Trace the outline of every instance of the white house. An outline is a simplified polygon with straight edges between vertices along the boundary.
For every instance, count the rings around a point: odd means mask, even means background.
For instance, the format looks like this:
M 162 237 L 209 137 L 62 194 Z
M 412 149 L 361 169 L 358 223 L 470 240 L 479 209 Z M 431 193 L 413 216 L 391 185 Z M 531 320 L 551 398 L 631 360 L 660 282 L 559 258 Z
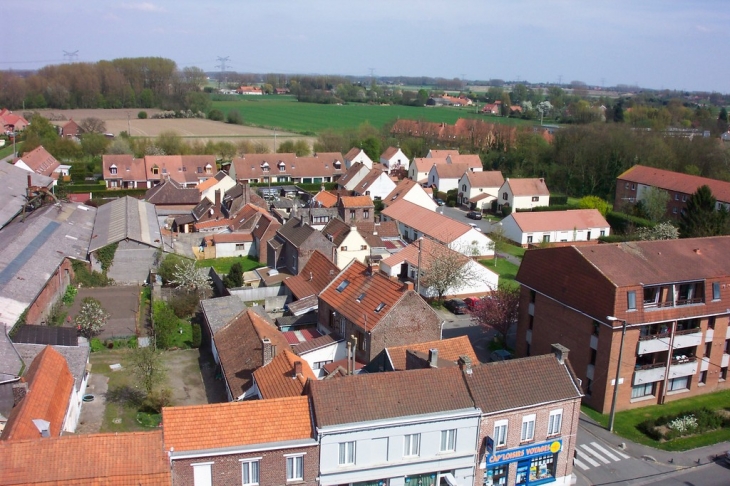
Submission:
M 251 232 L 238 232 L 234 233 L 222 233 L 206 236 L 204 239 L 206 247 L 212 245 L 215 250 L 215 258 L 233 257 L 256 256 L 253 235 Z
M 483 165 L 480 156 L 477 154 L 451 154 L 447 156 L 447 162 L 450 164 L 466 164 L 472 172 L 479 172 L 483 171 Z
M 216 175 L 200 183 L 197 187 L 200 193 L 200 198 L 201 202 L 205 198 L 209 199 L 211 202 L 215 202 L 215 197 L 216 191 L 220 190 L 222 195 L 224 194 L 236 185 L 235 180 L 220 170 Z
M 449 287 L 442 295 L 447 296 L 463 296 L 484 295 L 496 289 L 498 285 L 498 275 L 472 259 L 457 253 L 447 247 L 428 238 L 424 238 L 409 245 L 409 246 L 387 258 L 380 263 L 380 271 L 391 277 L 407 278 L 413 280 L 417 279 L 419 264 L 421 268 L 421 278 L 428 274 L 429 270 L 434 262 L 439 260 L 456 263 L 458 261 L 463 269 L 462 273 L 463 279 L 459 284 Z M 423 296 L 429 298 L 438 296 L 438 292 L 431 287 L 427 287 L 422 279 L 419 293 Z M 451 258 L 448 254 L 456 254 L 457 258 Z
M 365 151 L 359 148 L 353 147 L 344 157 L 345 164 L 345 168 L 348 169 L 355 163 L 361 163 L 369 169 L 373 169 L 373 162 L 370 158 L 365 152 Z
M 426 158 L 441 158 L 446 159 L 450 156 L 459 156 L 459 150 L 436 150 L 432 149 L 427 153 Z
M 296 345 L 294 351 L 296 354 L 307 362 L 318 379 L 324 378 L 325 374 L 324 366 L 347 358 L 346 344 L 345 339 L 334 334 L 330 333 Z
M 310 392 L 316 419 L 316 432 L 320 447 L 319 484 L 323 486 L 346 484 L 386 484 L 390 486 L 473 485 L 477 461 L 480 410 L 474 406 L 459 367 L 432 368 L 386 373 L 361 374 L 357 379 L 349 378 L 310 382 Z
M 440 213 L 431 211 L 404 200 L 400 200 L 384 209 L 381 214 L 384 221 L 392 220 L 397 222 L 401 237 L 408 241 L 414 241 L 423 236 L 428 237 L 447 246 L 452 249 L 470 257 L 489 258 L 494 256 L 494 246 L 492 240 L 470 225 L 447 217 Z
M 464 174 L 469 171 L 467 164 L 441 164 L 441 165 L 433 165 L 428 174 L 428 184 L 430 187 L 434 187 L 440 192 L 446 192 L 458 188 L 459 181 Z
M 386 172 L 389 174 L 393 171 L 401 169 L 407 169 L 409 164 L 409 160 L 399 147 L 390 147 L 381 154 L 380 161 Z
M 357 228 L 354 224 L 350 225 L 338 218 L 334 218 L 322 229 L 322 233 L 334 244 L 334 263 L 340 270 L 347 266 L 354 258 L 364 264 L 370 252 L 370 247 L 365 239 L 359 232 Z
M 348 168 L 346 172 L 337 182 L 339 187 L 343 188 L 349 191 L 354 190 L 361 181 L 370 173 L 370 169 L 360 162 L 356 162 Z
M 533 212 L 514 212 L 502 220 L 503 233 L 505 237 L 523 246 L 539 243 L 593 241 L 602 236 L 609 236 L 610 226 L 598 210 L 594 209 L 579 209 L 577 210 Z
M 478 172 L 466 171 L 462 176 L 458 183 L 458 201 L 464 205 L 472 204 L 474 208 L 484 209 L 492 200 L 496 199 L 500 188 L 504 184 L 504 179 L 500 171 L 482 171 Z M 487 195 L 487 198 L 482 197 L 474 201 L 471 199 L 482 195 Z
M 399 200 L 405 200 L 434 212 L 438 207 L 431 194 L 430 196 L 421 185 L 410 179 L 402 179 L 386 197 L 382 198 L 384 206 L 387 207 Z
M 387 172 L 383 171 L 380 167 L 377 167 L 370 170 L 370 171 L 353 189 L 353 193 L 356 195 L 368 195 L 372 200 L 385 198 L 396 186 L 395 182 L 388 176 Z
M 414 158 L 409 167 L 408 174 L 408 178 L 420 184 L 427 184 L 428 182 L 429 173 L 434 165 L 444 165 L 448 163 L 446 157 L 436 158 L 428 158 Z
M 519 209 L 529 209 L 540 206 L 549 206 L 549 202 L 550 194 L 543 178 L 535 178 L 513 179 L 507 178 L 499 189 L 498 208 L 501 212 L 503 206 L 509 206 L 513 212 Z

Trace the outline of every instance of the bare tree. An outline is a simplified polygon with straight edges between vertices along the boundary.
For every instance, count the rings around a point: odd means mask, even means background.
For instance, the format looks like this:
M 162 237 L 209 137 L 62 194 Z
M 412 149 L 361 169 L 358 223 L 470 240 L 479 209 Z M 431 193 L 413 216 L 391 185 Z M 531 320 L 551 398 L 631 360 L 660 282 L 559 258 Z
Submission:
M 421 272 L 420 285 L 426 288 L 441 301 L 447 292 L 454 293 L 475 283 L 479 277 L 471 259 L 455 250 L 429 239 L 425 238 L 421 240 Z
M 488 330 L 494 329 L 504 341 L 510 328 L 517 320 L 519 310 L 520 292 L 519 287 L 510 285 L 500 284 L 497 290 L 479 300 L 471 312 L 472 320 L 477 324 Z
M 166 371 L 162 359 L 162 354 L 152 346 L 140 347 L 133 350 L 130 356 L 132 374 L 138 378 L 146 392 L 149 396 L 156 385 L 164 382 L 166 375 Z
M 93 117 L 89 117 L 84 119 L 80 121 L 79 126 L 80 130 L 84 133 L 97 133 L 101 134 L 106 133 L 106 129 L 105 122 L 98 118 Z

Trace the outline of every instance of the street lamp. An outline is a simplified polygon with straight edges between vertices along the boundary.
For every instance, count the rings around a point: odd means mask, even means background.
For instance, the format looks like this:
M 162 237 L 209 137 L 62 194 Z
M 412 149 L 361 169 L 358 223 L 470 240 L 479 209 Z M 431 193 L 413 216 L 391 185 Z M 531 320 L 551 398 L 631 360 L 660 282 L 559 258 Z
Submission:
M 620 367 L 621 363 L 627 324 L 626 320 L 623 320 L 613 316 L 607 316 L 607 320 L 613 322 L 618 321 L 622 321 L 623 324 L 622 329 L 622 333 L 619 352 L 614 387 L 613 397 L 610 411 L 608 428 L 610 432 L 613 432 L 615 419 L 615 413 L 620 375 Z

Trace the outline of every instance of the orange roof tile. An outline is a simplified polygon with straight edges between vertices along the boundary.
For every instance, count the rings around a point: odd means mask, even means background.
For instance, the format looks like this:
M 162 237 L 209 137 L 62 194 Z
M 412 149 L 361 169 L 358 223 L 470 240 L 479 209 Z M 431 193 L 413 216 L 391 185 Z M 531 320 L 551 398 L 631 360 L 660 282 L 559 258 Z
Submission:
M 219 181 L 214 177 L 210 177 L 198 185 L 197 188 L 199 192 L 202 192 L 216 185 Z
M 428 158 L 446 158 L 449 156 L 458 156 L 460 151 L 456 150 L 429 150 L 430 157 Z
M 697 191 L 697 189 L 703 185 L 708 185 L 718 201 L 726 202 L 730 202 L 730 182 L 723 181 L 692 175 L 679 173 L 640 165 L 637 165 L 620 174 L 617 179 L 656 187 L 667 190 L 687 194 L 691 194 Z
M 409 202 L 405 200 L 397 200 L 391 205 L 384 209 L 381 214 L 400 222 L 410 227 L 443 243 L 448 243 L 461 236 L 470 230 L 471 226 L 461 222 L 457 221 L 438 213 Z
M 340 199 L 343 207 L 346 208 L 373 207 L 374 204 L 372 199 L 368 196 L 344 196 Z
M 389 160 L 399 151 L 399 147 L 389 147 L 382 153 L 380 158 L 383 159 Z
M 406 351 L 413 351 L 427 354 L 430 349 L 438 349 L 438 356 L 439 360 L 443 360 L 456 362 L 460 356 L 468 356 L 474 364 L 480 363 L 469 340 L 468 336 L 460 336 L 453 338 L 427 342 L 387 348 L 386 351 L 390 359 L 393 369 L 397 371 L 406 370 Z
M 314 432 L 308 396 L 298 396 L 255 401 L 247 401 L 205 405 L 174 407 L 163 408 L 162 420 L 165 449 L 174 448 L 174 452 L 192 451 L 308 439 L 313 438 Z
M 337 195 L 331 193 L 326 191 L 320 191 L 313 198 L 321 207 L 328 208 L 335 206 L 337 202 Z
M 468 172 L 467 176 L 472 188 L 478 188 L 495 187 L 498 189 L 505 182 L 501 171 L 481 171 L 479 172 Z
M 46 346 L 36 357 L 31 364 L 25 376 L 28 386 L 28 391 L 20 403 L 13 408 L 0 438 L 4 440 L 19 439 L 33 439 L 38 438 L 42 435 L 32 421 L 35 419 L 41 419 L 50 422 L 50 437 L 60 436 L 62 430 L 74 383 L 74 379 L 69 369 L 65 358 L 50 346 Z
M 466 164 L 459 163 L 457 164 L 445 164 L 437 165 L 433 168 L 440 179 L 460 179 L 465 173 L 469 171 L 469 166 Z
M 469 168 L 476 169 L 482 169 L 483 165 L 480 156 L 476 154 L 465 154 L 463 155 L 449 155 L 448 160 L 453 164 L 467 164 Z
M 434 258 L 438 259 L 453 255 L 456 258 L 452 260 L 455 263 L 462 259 L 465 265 L 469 258 L 444 245 L 429 238 L 423 238 L 421 241 L 421 255 L 420 262 L 423 267 L 428 268 Z M 414 266 L 418 266 L 419 262 L 419 246 L 418 242 L 412 242 L 400 251 L 383 260 L 383 263 L 391 268 L 403 262 L 407 262 Z
M 420 158 L 415 158 L 414 161 L 418 172 L 429 172 L 432 166 L 435 165 L 448 164 L 446 157 L 442 157 Z
M 300 273 L 296 276 L 286 278 L 283 283 L 292 293 L 296 299 L 301 299 L 313 295 L 319 294 L 339 273 L 339 268 L 322 253 L 318 250 L 315 250 Z
M 563 231 L 582 230 L 594 228 L 609 228 L 609 224 L 597 209 L 578 209 L 577 210 L 532 212 L 519 212 L 510 214 L 519 227 L 524 232 L 551 231 Z
M 226 243 L 232 243 L 251 242 L 253 241 L 253 237 L 251 233 L 227 233 L 225 234 L 216 234 L 212 236 L 212 239 L 215 244 Z
M 145 163 L 144 159 L 135 159 L 132 155 L 124 154 L 119 155 L 103 155 L 102 163 L 103 167 L 102 173 L 105 180 L 110 179 L 121 179 L 127 181 L 146 181 L 148 180 L 145 168 Z M 115 174 L 110 173 L 113 165 L 116 170 Z
M 51 176 L 54 170 L 60 166 L 60 163 L 42 146 L 38 146 L 38 147 L 22 156 L 19 160 L 22 160 L 30 169 L 39 174 L 47 176 Z
M 262 398 L 269 399 L 296 396 L 302 395 L 306 383 L 308 379 L 317 380 L 308 362 L 288 350 L 281 352 L 269 363 L 253 372 L 253 376 Z M 301 374 L 294 375 L 295 365 L 296 362 L 300 363 L 301 369 Z
M 514 196 L 550 195 L 550 193 L 543 178 L 517 178 L 511 179 L 507 178 L 506 181 L 511 189 Z
M 164 449 L 162 431 L 82 435 L 30 440 L 0 441 L 0 468 L 3 486 L 24 484 L 45 485 L 115 485 L 169 486 L 171 482 L 169 461 Z

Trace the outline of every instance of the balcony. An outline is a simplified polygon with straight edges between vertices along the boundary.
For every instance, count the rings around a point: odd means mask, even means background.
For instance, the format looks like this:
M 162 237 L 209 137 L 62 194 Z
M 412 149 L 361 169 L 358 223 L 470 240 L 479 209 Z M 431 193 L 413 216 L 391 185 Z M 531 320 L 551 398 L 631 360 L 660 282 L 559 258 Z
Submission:
M 687 376 L 691 376 L 697 373 L 698 363 L 696 357 L 683 356 L 672 360 L 672 363 L 669 369 L 669 379 Z
M 640 355 L 665 351 L 669 350 L 670 333 L 666 332 L 662 333 L 652 334 L 644 336 L 639 336 L 638 353 Z
M 635 370 L 633 383 L 634 385 L 655 382 L 663 380 L 666 372 L 666 363 L 654 363 L 656 364 L 642 365 L 637 365 Z
M 705 333 L 705 343 L 712 342 L 714 337 L 714 329 L 712 328 L 708 328 Z
M 683 348 L 699 346 L 702 342 L 702 328 L 695 328 L 675 331 L 675 334 L 673 344 L 674 349 L 678 349 Z
M 672 284 L 644 287 L 643 302 L 643 306 L 645 310 L 660 309 L 671 307 L 675 307 L 700 304 L 704 304 L 704 281 L 696 281 L 678 284 Z

